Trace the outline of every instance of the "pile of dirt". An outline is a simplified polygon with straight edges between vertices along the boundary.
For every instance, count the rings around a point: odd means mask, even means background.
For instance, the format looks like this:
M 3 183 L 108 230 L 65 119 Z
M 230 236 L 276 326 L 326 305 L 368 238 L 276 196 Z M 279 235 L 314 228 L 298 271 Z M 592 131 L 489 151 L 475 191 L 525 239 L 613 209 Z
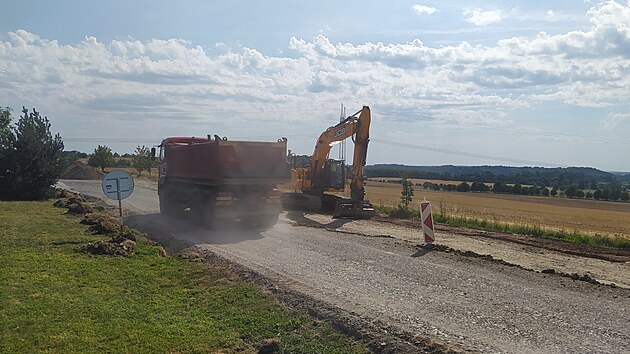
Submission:
M 117 237 L 107 241 L 99 241 L 87 244 L 81 247 L 80 251 L 87 253 L 98 255 L 127 256 L 128 256 L 132 253 L 135 246 L 136 246 L 136 242 L 127 238 L 123 237 Z
M 281 352 L 281 343 L 279 339 L 275 338 L 271 339 L 266 339 L 258 348 L 257 354 L 270 354 L 277 353 Z
M 62 189 L 56 189 L 56 197 L 58 198 L 53 205 L 59 208 L 68 208 L 68 214 L 77 215 L 83 215 L 93 213 L 98 210 L 98 211 L 102 210 L 102 207 L 96 206 L 92 203 L 87 202 L 80 194 L 73 193 Z
M 60 177 L 62 179 L 87 180 L 101 180 L 105 174 L 97 168 L 89 166 L 79 161 L 75 161 L 65 168 Z
M 90 213 L 85 215 L 83 220 L 79 223 L 90 226 L 89 229 L 93 234 L 111 234 L 115 233 L 119 231 L 120 226 L 117 219 L 110 215 L 102 213 Z
M 94 235 L 108 235 L 113 237 L 110 240 L 93 242 L 80 247 L 78 251 L 98 255 L 128 256 L 132 253 L 138 241 L 148 246 L 152 246 L 157 248 L 161 256 L 167 256 L 167 253 L 163 247 L 156 242 L 148 240 L 147 234 L 134 228 L 124 227 L 120 235 L 120 225 L 117 218 L 105 212 L 105 207 L 103 202 L 96 198 L 93 203 L 87 201 L 85 197 L 80 194 L 71 192 L 63 189 L 56 189 L 56 197 L 58 198 L 53 205 L 56 207 L 68 209 L 68 214 L 77 215 L 84 215 L 80 223 L 85 225 L 89 225 L 89 231 Z

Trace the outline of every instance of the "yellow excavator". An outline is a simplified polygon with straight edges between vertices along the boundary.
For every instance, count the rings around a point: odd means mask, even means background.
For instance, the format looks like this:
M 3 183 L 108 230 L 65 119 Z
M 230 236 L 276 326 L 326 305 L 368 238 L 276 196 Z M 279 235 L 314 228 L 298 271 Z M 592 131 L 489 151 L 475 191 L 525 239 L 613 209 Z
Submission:
M 363 172 L 366 161 L 371 115 L 369 106 L 364 106 L 361 110 L 343 120 L 338 124 L 327 129 L 322 133 L 316 143 L 314 152 L 310 159 L 310 167 L 293 167 L 290 187 L 292 192 L 283 194 L 283 205 L 288 209 L 310 210 L 317 211 L 321 209 L 328 211 L 333 210 L 333 218 L 344 218 L 365 219 L 373 217 L 375 213 L 373 205 L 365 198 L 365 179 Z M 344 193 L 346 185 L 346 170 L 345 161 L 330 159 L 329 154 L 332 146 L 351 136 L 354 144 L 354 151 L 350 187 L 350 198 L 340 196 L 331 193 Z

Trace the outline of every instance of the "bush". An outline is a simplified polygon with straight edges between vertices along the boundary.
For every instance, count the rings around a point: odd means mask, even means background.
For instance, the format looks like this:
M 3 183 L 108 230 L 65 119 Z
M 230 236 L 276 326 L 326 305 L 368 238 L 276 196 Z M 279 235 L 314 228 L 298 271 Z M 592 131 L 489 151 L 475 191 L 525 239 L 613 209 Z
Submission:
M 88 161 L 88 165 L 94 167 L 100 167 L 103 172 L 104 172 L 105 167 L 110 167 L 114 162 L 113 154 L 110 148 L 104 145 L 98 145 L 93 154 L 89 157 Z
M 114 167 L 121 168 L 131 167 L 132 165 L 131 161 L 129 159 L 119 158 L 117 159 L 116 159 L 112 166 Z
M 133 161 L 133 167 L 138 171 L 138 175 L 141 175 L 142 171 L 148 171 L 150 177 L 151 173 L 151 169 L 153 165 L 154 160 L 151 154 L 151 150 L 147 147 L 143 145 L 144 146 L 136 146 L 135 154 L 132 159 Z

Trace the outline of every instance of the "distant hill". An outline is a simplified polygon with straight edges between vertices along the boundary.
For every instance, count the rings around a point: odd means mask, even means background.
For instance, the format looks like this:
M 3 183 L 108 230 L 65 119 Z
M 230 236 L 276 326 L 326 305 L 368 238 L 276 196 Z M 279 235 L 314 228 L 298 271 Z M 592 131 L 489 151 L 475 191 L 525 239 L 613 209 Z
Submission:
M 400 173 L 406 170 L 410 178 L 438 179 L 474 182 L 491 182 L 514 183 L 555 187 L 559 188 L 574 184 L 581 188 L 590 188 L 594 189 L 603 184 L 622 183 L 628 180 L 626 176 L 622 176 L 588 167 L 551 168 L 537 167 L 484 166 L 456 166 L 452 165 L 434 166 L 409 166 L 398 164 L 376 164 L 365 167 L 365 173 L 367 177 L 400 177 Z
M 612 171 L 609 173 L 611 173 L 619 178 L 621 181 L 630 182 L 630 172 L 622 172 Z

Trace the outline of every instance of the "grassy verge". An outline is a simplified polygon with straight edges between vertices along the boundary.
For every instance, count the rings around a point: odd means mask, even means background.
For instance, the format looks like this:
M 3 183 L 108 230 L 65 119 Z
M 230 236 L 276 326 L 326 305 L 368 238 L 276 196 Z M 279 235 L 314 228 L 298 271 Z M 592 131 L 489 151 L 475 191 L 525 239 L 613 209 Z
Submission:
M 155 247 L 138 244 L 131 257 L 98 256 L 81 253 L 77 249 L 88 242 L 103 240 L 103 236 L 90 235 L 76 217 L 63 215 L 65 209 L 54 209 L 49 202 L 0 202 L 0 324 L 0 353 L 56 352 L 255 352 L 255 348 L 266 341 L 279 341 L 284 352 L 364 352 L 366 348 L 334 331 L 330 325 L 317 323 L 307 317 L 284 308 L 270 295 L 239 281 L 223 270 L 176 258 L 161 257 Z
M 580 233 L 576 230 L 571 232 L 552 230 L 533 225 L 519 225 L 481 219 L 460 217 L 447 215 L 443 213 L 433 213 L 434 222 L 450 226 L 501 232 L 544 238 L 561 240 L 578 244 L 584 244 L 602 247 L 615 248 L 630 249 L 630 240 L 619 237 L 611 237 L 600 235 L 591 235 Z M 419 210 L 402 210 L 398 208 L 383 206 L 376 206 L 376 212 L 392 217 L 406 219 L 420 219 Z

